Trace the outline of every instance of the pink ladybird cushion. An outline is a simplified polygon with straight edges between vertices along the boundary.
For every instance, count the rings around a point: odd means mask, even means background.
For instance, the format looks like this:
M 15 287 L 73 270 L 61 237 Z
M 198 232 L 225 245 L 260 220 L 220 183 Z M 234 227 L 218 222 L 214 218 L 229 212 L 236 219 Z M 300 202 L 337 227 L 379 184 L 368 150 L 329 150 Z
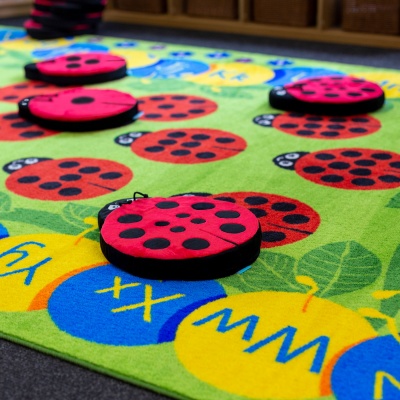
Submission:
M 272 107 L 289 111 L 294 111 L 318 114 L 335 115 L 349 115 L 365 113 L 375 111 L 384 105 L 384 93 L 381 87 L 375 83 L 354 77 L 344 76 L 327 76 L 325 77 L 305 79 L 274 88 L 270 93 L 270 103 Z

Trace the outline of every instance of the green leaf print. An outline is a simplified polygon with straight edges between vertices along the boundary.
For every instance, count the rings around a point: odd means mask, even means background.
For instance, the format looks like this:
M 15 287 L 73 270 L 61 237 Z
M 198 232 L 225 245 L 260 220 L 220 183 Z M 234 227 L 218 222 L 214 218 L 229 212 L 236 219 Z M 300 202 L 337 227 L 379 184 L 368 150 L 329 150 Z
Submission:
M 250 269 L 242 274 L 236 274 L 227 278 L 220 280 L 222 284 L 230 286 L 245 292 L 266 291 L 303 292 L 307 291 L 305 287 L 297 283 L 295 279 L 294 270 L 296 260 L 292 257 L 277 253 L 266 251 L 262 251 L 260 256 Z
M 98 209 L 94 207 L 71 203 L 69 203 L 62 209 L 62 215 L 65 220 L 70 224 L 80 228 L 83 230 L 88 226 L 85 224 L 84 219 L 88 217 L 97 217 Z
M 391 290 L 400 291 L 400 244 L 396 250 L 392 258 L 387 271 L 383 288 L 383 290 Z M 381 311 L 388 316 L 395 317 L 400 309 L 400 294 L 391 297 L 382 301 L 381 306 Z
M 400 208 L 400 193 L 397 193 L 394 197 L 390 199 L 389 203 L 386 206 L 386 207 L 391 208 Z
M 252 99 L 254 96 L 249 92 L 240 87 L 233 87 L 213 86 L 201 86 L 201 90 L 208 95 L 219 96 L 219 97 L 230 98 L 241 98 Z
M 0 212 L 6 212 L 10 210 L 11 208 L 11 200 L 9 196 L 5 193 L 0 192 Z
M 323 298 L 355 291 L 365 287 L 375 281 L 381 271 L 381 262 L 374 254 L 355 241 L 347 241 L 328 244 L 315 249 L 305 254 L 299 261 L 297 274 L 312 277 L 317 284 L 320 290 L 315 295 Z

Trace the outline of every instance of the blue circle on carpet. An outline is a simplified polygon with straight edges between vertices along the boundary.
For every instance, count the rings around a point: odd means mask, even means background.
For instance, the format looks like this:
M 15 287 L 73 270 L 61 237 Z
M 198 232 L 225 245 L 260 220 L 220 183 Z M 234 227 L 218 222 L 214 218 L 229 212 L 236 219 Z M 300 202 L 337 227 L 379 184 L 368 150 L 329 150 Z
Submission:
M 318 77 L 330 75 L 345 75 L 343 72 L 331 69 L 324 68 L 304 67 L 287 67 L 274 70 L 275 76 L 267 83 L 278 86 L 297 81 L 298 80 L 315 77 Z
M 107 52 L 110 50 L 107 46 L 94 43 L 75 43 L 70 45 L 50 48 L 38 48 L 31 53 L 34 58 L 43 59 L 53 58 L 69 54 L 79 53 L 100 52 Z
M 68 279 L 55 289 L 49 301 L 48 308 L 51 317 L 58 328 L 74 336 L 93 342 L 111 345 L 130 346 L 155 344 L 174 340 L 177 328 L 182 319 L 197 308 L 206 303 L 226 296 L 223 287 L 217 282 L 212 280 L 191 282 L 187 281 L 162 281 L 143 279 L 129 274 L 111 265 L 106 265 L 87 270 Z
M 375 384 L 382 385 L 381 389 L 383 394 L 382 400 L 391 400 L 400 399 L 400 389 L 395 387 L 394 382 L 400 383 L 400 343 L 395 340 L 393 336 L 385 336 L 369 340 L 357 345 L 349 350 L 339 359 L 334 368 L 331 379 L 332 388 L 337 400 L 350 400 L 375 399 L 374 394 Z
M 11 40 L 19 39 L 27 36 L 25 30 L 9 28 L 3 28 L 1 29 L 0 30 L 0 42 Z
M 135 77 L 141 78 L 164 79 L 173 79 L 200 74 L 209 70 L 209 65 L 199 61 L 184 59 L 164 59 L 153 65 L 144 67 L 143 68 L 129 69 L 128 74 Z
M 0 239 L 2 239 L 8 237 L 9 237 L 9 235 L 7 230 L 1 223 L 0 225 Z

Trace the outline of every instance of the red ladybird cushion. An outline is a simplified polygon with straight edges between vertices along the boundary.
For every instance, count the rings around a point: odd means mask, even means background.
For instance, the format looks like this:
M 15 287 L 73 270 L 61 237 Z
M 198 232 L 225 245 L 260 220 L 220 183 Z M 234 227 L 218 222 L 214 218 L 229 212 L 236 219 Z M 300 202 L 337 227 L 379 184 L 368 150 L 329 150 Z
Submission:
M 324 77 L 305 79 L 290 83 L 282 87 L 276 87 L 270 92 L 269 99 L 271 106 L 275 108 L 290 111 L 327 115 L 350 115 L 361 114 L 375 111 L 382 107 L 385 99 L 383 90 L 377 84 L 353 77 L 341 76 L 328 76 Z
M 196 196 L 180 196 L 172 198 L 141 198 L 118 207 L 107 216 L 101 229 L 100 240 L 102 250 L 106 258 L 113 264 L 138 276 L 153 279 L 200 280 L 220 278 L 234 273 L 246 267 L 255 261 L 259 255 L 261 242 L 261 230 L 258 220 L 252 212 L 241 206 L 222 201 Z
M 130 94 L 114 90 L 77 88 L 58 92 L 55 94 L 34 96 L 30 98 L 26 98 L 19 102 L 19 115 L 24 118 L 46 128 L 63 131 L 67 130 L 74 131 L 83 131 L 107 129 L 131 123 L 134 119 L 138 112 L 137 100 Z
M 66 55 L 36 63 L 32 63 L 25 66 L 25 75 L 27 79 L 44 81 L 50 83 L 63 86 L 68 85 L 80 85 L 100 83 L 125 77 L 127 69 L 126 62 L 122 57 L 106 53 L 87 53 L 81 54 Z

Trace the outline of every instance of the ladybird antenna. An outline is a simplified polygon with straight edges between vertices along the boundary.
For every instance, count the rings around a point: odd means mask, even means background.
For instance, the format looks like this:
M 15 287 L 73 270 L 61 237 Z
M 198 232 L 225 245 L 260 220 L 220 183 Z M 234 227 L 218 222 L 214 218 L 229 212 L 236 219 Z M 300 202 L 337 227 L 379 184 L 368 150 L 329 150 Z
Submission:
M 147 198 L 149 197 L 148 194 L 145 194 L 141 192 L 134 192 L 133 196 L 133 200 L 136 201 L 137 196 L 141 196 L 143 198 Z

